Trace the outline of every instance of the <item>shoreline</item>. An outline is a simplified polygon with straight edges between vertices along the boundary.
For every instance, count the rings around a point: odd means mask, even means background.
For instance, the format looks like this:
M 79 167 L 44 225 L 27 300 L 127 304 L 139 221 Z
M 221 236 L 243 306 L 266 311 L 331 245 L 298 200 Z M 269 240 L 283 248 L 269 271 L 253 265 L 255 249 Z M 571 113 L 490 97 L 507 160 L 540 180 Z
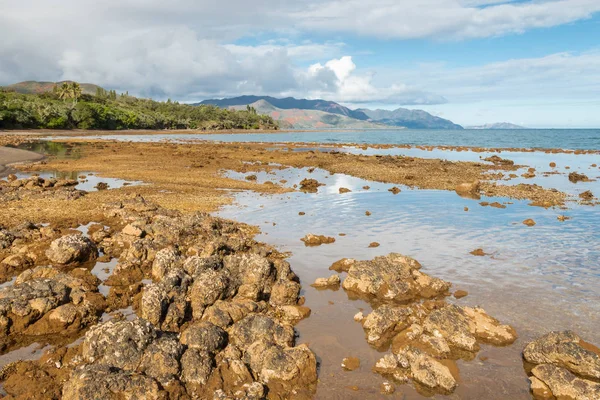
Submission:
M 375 132 L 380 130 L 344 130 L 222 130 L 210 131 L 188 130 L 132 130 L 128 131 L 84 130 L 26 130 L 0 131 L 0 145 L 2 145 L 2 135 L 6 136 L 5 141 L 10 143 L 9 137 L 15 139 L 22 137 L 30 139 L 37 138 L 52 138 L 57 141 L 74 141 L 85 140 L 81 137 L 92 137 L 96 140 L 110 140 L 94 138 L 97 136 L 132 136 L 185 135 L 189 136 L 196 135 L 256 135 L 265 134 L 274 135 L 292 133 L 317 133 L 326 131 L 339 133 L 358 132 Z M 354 147 L 364 149 L 417 149 L 425 151 L 432 151 L 436 150 L 462 152 L 470 151 L 476 153 L 492 152 L 496 153 L 509 152 L 559 154 L 600 154 L 600 149 L 537 148 L 517 147 L 493 147 L 445 145 L 394 144 L 372 143 L 361 143 L 353 142 L 335 143 L 313 142 L 309 141 L 301 142 L 271 142 L 253 141 L 251 142 L 222 142 L 239 144 L 252 143 L 269 144 L 279 146 L 318 146 L 339 148 L 348 147 Z M 186 139 L 179 140 L 183 143 L 203 142 L 208 140 L 200 139 Z
M 43 155 L 35 152 L 24 150 L 6 147 L 0 147 L 0 178 L 8 175 L 14 171 L 10 167 L 13 165 L 41 161 L 47 158 Z

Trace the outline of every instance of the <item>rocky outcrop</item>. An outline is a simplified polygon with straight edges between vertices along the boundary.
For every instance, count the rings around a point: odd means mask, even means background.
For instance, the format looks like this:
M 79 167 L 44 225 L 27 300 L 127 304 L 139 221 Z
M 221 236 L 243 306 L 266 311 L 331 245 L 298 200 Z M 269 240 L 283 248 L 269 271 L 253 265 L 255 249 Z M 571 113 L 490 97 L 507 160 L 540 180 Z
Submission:
M 381 256 L 369 261 L 361 261 L 353 263 L 343 284 L 345 290 L 354 292 L 367 297 L 374 297 L 380 300 L 393 301 L 406 301 L 421 298 L 431 298 L 447 294 L 451 284 L 440 279 L 431 277 L 419 271 L 421 265 L 414 259 L 395 253 L 385 256 Z
M 565 331 L 561 332 L 551 332 L 528 344 L 523 351 L 524 360 L 529 364 L 535 366 L 531 370 L 530 377 L 531 387 L 534 397 L 541 399 L 554 398 L 568 398 L 578 400 L 583 400 L 600 398 L 600 349 L 584 341 L 572 331 Z
M 412 381 L 418 390 L 427 395 L 452 393 L 458 385 L 456 378 L 451 372 L 457 367 L 448 368 L 457 358 L 472 359 L 479 350 L 480 342 L 499 346 L 511 344 L 516 340 L 516 333 L 512 327 L 503 325 L 480 308 L 462 307 L 446 302 L 445 298 L 450 295 L 450 283 L 420 272 L 421 266 L 415 259 L 393 253 L 369 261 L 341 260 L 331 268 L 347 272 L 347 276 L 343 282 L 343 287 L 352 296 L 359 295 L 372 303 L 373 311 L 365 316 L 360 312 L 353 318 L 362 324 L 368 343 L 381 351 L 391 348 L 390 352 L 376 363 L 374 370 L 401 383 Z
M 300 240 L 304 242 L 305 246 L 319 246 L 323 244 L 330 244 L 335 242 L 335 238 L 322 235 L 317 235 L 308 233 L 305 237 L 304 237 Z
M 78 180 L 58 179 L 53 178 L 45 179 L 35 175 L 28 178 L 18 179 L 13 175 L 7 180 L 0 180 L 0 203 L 3 203 L 27 199 L 32 200 L 52 198 L 68 200 L 75 200 L 80 198 L 87 193 L 73 188 L 78 184 Z

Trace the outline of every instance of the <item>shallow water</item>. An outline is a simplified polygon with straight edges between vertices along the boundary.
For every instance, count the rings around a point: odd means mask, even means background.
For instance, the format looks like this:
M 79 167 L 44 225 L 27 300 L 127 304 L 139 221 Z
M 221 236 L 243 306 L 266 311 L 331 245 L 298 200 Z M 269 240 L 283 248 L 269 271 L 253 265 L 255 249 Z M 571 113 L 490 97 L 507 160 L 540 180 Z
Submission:
M 480 305 L 491 315 L 515 327 L 519 335 L 517 342 L 506 348 L 484 346 L 481 354 L 488 360 L 458 361 L 462 380 L 457 391 L 447 398 L 530 399 L 527 379 L 522 365 L 520 353 L 526 342 L 552 330 L 572 329 L 592 343 L 600 343 L 597 317 L 600 311 L 600 215 L 598 208 L 572 205 L 568 211 L 527 206 L 527 202 L 496 198 L 481 198 L 486 201 L 513 202 L 503 209 L 479 206 L 478 201 L 462 198 L 449 191 L 414 190 L 401 186 L 402 192 L 395 196 L 387 190 L 394 185 L 368 181 L 341 174 L 332 175 L 322 170 L 289 169 L 257 174 L 259 182 L 287 180 L 286 186 L 296 184 L 307 176 L 327 184 L 315 194 L 293 193 L 260 196 L 249 192 L 240 192 L 235 197 L 237 203 L 222 210 L 218 215 L 261 226 L 262 233 L 258 238 L 293 254 L 289 261 L 301 279 L 307 306 L 312 309 L 312 315 L 297 325 L 300 342 L 308 343 L 321 361 L 317 398 L 363 399 L 379 397 L 379 384 L 385 380 L 369 370 L 382 355 L 367 345 L 361 325 L 352 320 L 359 310 L 371 311 L 369 305 L 361 300 L 350 300 L 344 291 L 317 290 L 309 286 L 316 278 L 332 275 L 328 268 L 333 262 L 345 257 L 367 259 L 394 252 L 410 255 L 422 263 L 424 272 L 453 282 L 453 289 L 466 289 L 470 295 L 456 302 L 462 305 Z M 337 237 L 335 243 L 318 247 L 305 247 L 300 240 L 307 232 Z M 358 356 L 362 367 L 354 372 L 343 372 L 339 364 L 346 356 Z M 405 394 L 409 399 L 422 397 L 409 385 L 397 386 L 397 395 Z M 481 247 L 491 256 L 475 257 L 468 252 Z M 538 224 L 533 227 L 524 226 L 522 220 L 532 217 Z M 563 213 L 573 219 L 561 223 L 556 217 Z M 352 193 L 338 194 L 339 187 L 351 188 Z M 242 179 L 248 174 L 228 173 L 231 177 Z M 367 248 L 373 240 L 382 244 L 377 248 Z M 358 392 L 347 387 L 355 385 L 359 387 Z M 372 187 L 368 191 L 361 188 L 366 185 Z M 547 165 L 551 160 L 542 160 Z
M 167 140 L 202 140 L 232 142 L 297 142 L 336 143 L 384 144 L 468 146 L 473 147 L 502 148 L 545 148 L 568 149 L 589 149 L 600 150 L 600 129 L 538 129 L 516 130 L 465 130 L 392 129 L 388 130 L 336 131 L 285 132 L 273 134 L 256 133 L 242 134 L 175 134 L 135 135 L 120 134 L 82 137 L 84 139 L 98 139 L 152 142 Z
M 128 181 L 118 178 L 100 177 L 93 172 L 85 171 L 80 172 L 76 171 L 65 172 L 63 171 L 38 171 L 34 172 L 19 172 L 15 174 L 18 179 L 25 179 L 30 177 L 33 175 L 37 175 L 44 179 L 68 179 L 77 180 L 78 184 L 74 188 L 90 192 L 98 191 L 97 185 L 100 183 L 104 183 L 108 184 L 108 189 L 117 189 L 126 186 L 135 186 L 143 184 L 143 182 L 137 181 Z

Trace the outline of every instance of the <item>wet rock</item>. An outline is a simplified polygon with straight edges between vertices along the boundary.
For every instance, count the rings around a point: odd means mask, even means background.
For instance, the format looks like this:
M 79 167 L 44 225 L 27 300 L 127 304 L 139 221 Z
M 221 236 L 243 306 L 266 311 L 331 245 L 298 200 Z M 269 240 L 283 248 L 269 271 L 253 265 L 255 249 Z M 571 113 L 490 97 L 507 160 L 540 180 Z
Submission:
M 479 196 L 480 188 L 481 190 L 481 185 L 480 181 L 475 181 L 471 182 L 467 182 L 457 185 L 455 189 L 456 193 L 462 196 L 475 197 Z
M 366 216 L 369 216 L 373 214 L 371 212 L 367 210 L 365 213 Z
M 390 395 L 394 393 L 395 391 L 395 386 L 389 382 L 385 381 L 380 386 L 380 393 L 383 394 Z
M 592 346 L 587 344 L 577 335 L 571 331 L 563 331 L 561 332 L 551 332 L 528 344 L 523 351 L 523 355 L 525 360 L 533 364 L 551 364 L 566 369 L 579 376 L 585 378 L 600 379 L 600 351 Z
M 95 188 L 100 191 L 101 190 L 105 190 L 109 189 L 109 185 L 107 183 L 103 182 L 99 182 L 94 188 Z
M 202 385 L 206 384 L 214 367 L 214 360 L 208 352 L 193 348 L 189 348 L 184 353 L 181 360 L 182 370 L 181 378 L 183 382 L 188 383 Z
M 585 182 L 589 181 L 589 179 L 585 174 L 581 174 L 576 172 L 571 172 L 570 174 L 569 172 L 568 178 L 570 182 L 575 183 L 582 181 Z
M 468 294 L 468 292 L 463 290 L 458 290 L 454 292 L 453 296 L 457 299 L 459 299 L 467 296 Z
M 251 181 L 255 181 L 257 180 L 257 176 L 253 174 L 251 175 L 249 175 L 245 177 L 246 180 Z
M 579 400 L 588 400 L 600 398 L 600 383 L 590 380 L 583 379 L 565 369 L 557 367 L 551 364 L 544 364 L 534 367 L 531 372 L 533 376 L 530 378 L 532 390 L 534 397 L 543 399 L 544 398 L 572 399 Z
M 267 316 L 255 314 L 256 315 L 250 315 L 235 324 L 230 333 L 230 339 L 231 343 L 245 350 L 251 345 L 258 341 L 273 343 L 283 347 L 289 347 L 293 345 L 294 341 L 294 332 L 292 327 L 288 325 L 283 325 L 276 320 Z
M 588 201 L 593 199 L 594 197 L 593 193 L 589 190 L 584 192 L 583 192 L 579 194 L 579 197 L 583 200 Z
M 563 222 L 571 219 L 571 217 L 563 215 L 559 215 L 558 217 L 557 215 L 557 220 Z
M 313 284 L 311 286 L 317 288 L 338 287 L 340 284 L 340 279 L 339 275 L 335 274 L 334 274 L 327 278 L 317 278 Z
M 356 357 L 347 357 L 342 360 L 341 367 L 345 370 L 349 371 L 353 371 L 359 368 L 360 366 L 360 360 Z
M 396 253 L 392 253 L 387 256 L 377 257 L 370 261 L 358 261 L 352 265 L 348 271 L 348 275 L 343 283 L 343 289 L 375 297 L 384 300 L 404 301 L 421 297 L 428 298 L 446 294 L 450 287 L 449 283 L 437 278 L 433 278 L 419 271 L 421 265 L 414 259 Z
M 339 188 L 339 193 L 341 194 L 345 193 L 352 192 L 350 189 L 342 187 Z
M 76 262 L 85 262 L 97 258 L 98 252 L 95 244 L 89 239 L 80 235 L 73 234 L 75 235 L 67 235 L 55 240 L 51 243 L 50 247 L 46 252 L 46 256 L 53 262 L 57 264 L 68 264 Z
M 478 248 L 469 253 L 475 256 L 484 256 L 488 255 L 482 250 L 484 249 Z
M 555 168 L 557 164 L 554 162 L 550 162 L 549 165 L 551 168 Z
M 329 268 L 329 270 L 331 270 L 335 271 L 339 273 L 343 272 L 347 272 L 350 268 L 356 261 L 355 259 L 344 258 L 342 259 L 337 261 L 332 264 Z
M 319 246 L 323 244 L 328 244 L 333 243 L 335 242 L 335 238 L 322 235 L 316 235 L 308 233 L 305 237 L 300 240 L 304 242 L 305 246 Z
M 362 188 L 365 190 L 370 190 L 370 186 L 363 186 Z
M 397 187 L 395 186 L 387 190 L 390 192 L 394 194 L 395 195 L 401 192 L 401 190 Z
M 492 163 L 496 165 L 505 165 L 509 166 L 514 165 L 514 161 L 507 159 L 503 159 L 497 155 L 492 155 L 492 156 L 485 158 L 484 161 L 487 161 Z
M 397 354 L 388 354 L 378 361 L 373 369 L 377 372 L 389 376 L 402 383 L 410 379 L 438 393 L 445 394 L 451 394 L 458 384 L 447 367 L 432 357 L 418 349 L 414 348 L 410 348 Z
M 371 242 L 368 247 L 371 248 L 375 248 L 380 246 L 381 245 L 377 242 Z
M 536 222 L 532 219 L 527 219 L 523 221 L 523 224 L 527 226 L 531 227 L 536 225 Z
M 286 306 L 281 306 L 276 309 L 273 314 L 279 319 L 290 324 L 294 325 L 300 321 L 304 319 L 309 317 L 311 313 L 311 309 L 300 305 L 284 305 Z
M 326 185 L 322 183 L 321 183 L 314 179 L 310 179 L 306 178 L 300 182 L 300 190 L 303 191 L 311 193 L 315 193 L 318 191 L 318 187 Z
M 293 305 L 297 302 L 301 287 L 300 284 L 292 280 L 283 279 L 272 285 L 269 303 L 273 305 Z
M 400 307 L 387 305 L 384 305 L 374 310 L 366 317 L 362 321 L 364 331 L 365 330 L 367 342 L 376 347 L 380 347 L 390 340 L 394 335 L 398 333 L 409 325 L 409 317 L 413 314 L 413 310 L 408 307 Z

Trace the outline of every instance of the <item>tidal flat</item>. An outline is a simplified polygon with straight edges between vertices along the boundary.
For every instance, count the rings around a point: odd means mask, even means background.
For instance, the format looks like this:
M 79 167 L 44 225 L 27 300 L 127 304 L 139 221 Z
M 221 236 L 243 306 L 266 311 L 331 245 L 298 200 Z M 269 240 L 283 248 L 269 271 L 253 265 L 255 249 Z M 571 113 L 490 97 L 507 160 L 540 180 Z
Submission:
M 80 137 L 28 148 L 47 153 L 45 161 L 11 166 L 19 171 L 1 182 L 0 248 L 2 319 L 2 390 L 11 399 L 42 393 L 48 398 L 90 398 L 95 393 L 130 395 L 143 392 L 150 398 L 450 398 L 529 399 L 547 392 L 581 398 L 599 393 L 600 354 L 592 344 L 600 344 L 597 317 L 600 311 L 600 215 L 597 209 L 600 171 L 590 154 L 531 152 L 460 152 L 443 150 L 366 148 L 300 144 L 115 142 Z M 309 233 L 335 239 L 310 247 L 300 240 Z M 12 137 L 11 145 L 22 146 L 32 138 Z M 568 363 L 569 356 L 585 361 L 579 370 Z M 577 379 L 579 392 L 570 391 L 568 380 Z M 547 332 L 568 330 L 577 333 L 547 336 Z M 320 278 L 327 278 L 327 285 L 310 286 Z M 93 190 L 101 181 L 109 185 L 101 190 Z M 573 171 L 586 177 L 569 180 Z M 352 370 L 341 365 L 352 359 Z M 98 181 L 85 187 L 91 176 Z

